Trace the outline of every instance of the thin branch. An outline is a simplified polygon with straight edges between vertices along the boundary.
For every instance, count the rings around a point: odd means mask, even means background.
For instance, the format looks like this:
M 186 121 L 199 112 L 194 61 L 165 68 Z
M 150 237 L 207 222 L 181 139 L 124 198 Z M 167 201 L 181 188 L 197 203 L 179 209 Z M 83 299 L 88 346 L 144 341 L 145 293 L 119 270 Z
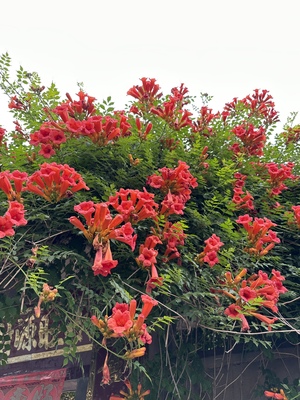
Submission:
M 223 389 L 219 392 L 216 396 L 214 400 L 218 398 L 221 394 L 227 390 L 228 388 L 229 387 L 239 379 L 242 375 L 254 361 L 256 361 L 263 353 L 261 352 L 249 362 L 249 363 L 236 378 L 232 381 Z

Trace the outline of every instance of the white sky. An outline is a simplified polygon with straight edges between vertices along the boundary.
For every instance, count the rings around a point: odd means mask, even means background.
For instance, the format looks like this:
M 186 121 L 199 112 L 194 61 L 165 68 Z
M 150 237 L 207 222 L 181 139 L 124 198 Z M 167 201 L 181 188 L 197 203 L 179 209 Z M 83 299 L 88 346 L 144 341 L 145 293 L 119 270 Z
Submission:
M 46 87 L 54 80 L 63 96 L 67 90 L 72 96 L 78 91 L 76 82 L 84 82 L 86 91 L 100 101 L 111 94 L 118 109 L 122 109 L 130 98 L 125 94 L 129 88 L 140 83 L 139 78 L 144 77 L 156 78 L 166 95 L 170 89 L 183 83 L 189 88 L 191 96 L 203 92 L 215 96 L 211 105 L 215 111 L 222 109 L 224 104 L 234 97 L 242 98 L 257 88 L 269 90 L 281 115 L 281 127 L 291 111 L 300 111 L 300 77 L 299 15 L 296 0 L 277 1 L 273 0 L 180 0 L 114 0 L 71 0 L 16 0 L 12 1 L 6 0 L 1 6 L 0 39 L 0 53 L 8 52 L 12 58 L 14 70 L 22 65 L 27 71 L 37 71 Z M 0 93 L 0 124 L 8 128 L 7 99 Z

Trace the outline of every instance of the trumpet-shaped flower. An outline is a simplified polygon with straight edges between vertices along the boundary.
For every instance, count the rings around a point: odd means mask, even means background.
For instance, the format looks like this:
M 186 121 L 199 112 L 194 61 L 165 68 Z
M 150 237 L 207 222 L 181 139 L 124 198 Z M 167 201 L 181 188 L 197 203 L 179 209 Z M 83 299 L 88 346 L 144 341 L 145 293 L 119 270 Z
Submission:
M 185 204 L 186 201 L 190 199 L 191 192 L 190 188 L 196 188 L 198 185 L 196 178 L 188 171 L 189 167 L 186 163 L 182 161 L 178 161 L 178 166 L 174 169 L 170 169 L 165 167 L 160 169 L 159 171 L 162 175 L 152 175 L 148 177 L 147 183 L 154 188 L 158 188 L 166 195 L 170 194 L 176 197 L 172 197 L 172 202 L 175 204 L 179 203 L 178 197 L 181 199 L 181 203 Z M 170 195 L 168 200 L 166 196 L 164 201 L 170 202 L 171 200 Z
M 284 389 L 280 389 L 279 394 L 278 392 L 270 391 L 265 391 L 264 394 L 266 397 L 275 399 L 280 400 L 288 400 L 288 399 L 285 394 L 283 390 Z
M 142 310 L 141 313 L 144 317 L 146 319 L 150 313 L 153 307 L 157 305 L 158 303 L 156 300 L 151 297 L 147 295 L 142 295 L 141 297 L 143 304 Z
M 148 293 L 150 294 L 152 290 L 156 288 L 158 286 L 162 286 L 163 284 L 163 277 L 159 277 L 158 274 L 157 269 L 154 264 L 152 264 L 151 269 L 151 276 L 149 280 L 147 281 L 146 286 L 146 293 Z
M 136 223 L 142 220 L 149 218 L 155 218 L 157 214 L 156 209 L 159 205 L 153 201 L 154 194 L 147 192 L 145 188 L 143 192 L 137 190 L 125 189 L 127 190 L 121 188 L 119 192 L 117 192 L 115 196 L 110 196 L 108 203 L 119 212 L 122 216 L 125 222 L 129 221 L 132 223 Z
M 127 379 L 125 382 L 124 382 L 130 392 L 126 393 L 122 390 L 120 390 L 121 397 L 117 395 L 111 395 L 109 400 L 144 400 L 144 397 L 149 394 L 150 394 L 150 390 L 142 391 L 142 387 L 140 383 L 139 385 L 138 383 L 137 390 L 133 390 L 131 384 Z
M 246 318 L 241 312 L 242 311 L 241 307 L 235 304 L 231 304 L 230 306 L 225 309 L 224 314 L 233 319 L 237 319 L 241 320 L 242 324 L 242 331 L 249 331 L 250 329 L 250 327 Z
M 206 245 L 204 249 L 197 257 L 198 262 L 201 264 L 204 262 L 208 263 L 211 267 L 212 267 L 219 262 L 219 260 L 217 256 L 217 253 L 219 250 L 224 244 L 217 235 L 213 234 L 211 237 L 206 240 L 205 241 Z
M 113 260 L 112 258 L 112 254 L 110 248 L 110 243 L 108 240 L 105 247 L 101 245 L 97 245 L 98 249 L 97 248 L 93 266 L 92 267 L 95 276 L 97 275 L 101 275 L 105 277 L 110 274 L 111 274 L 111 270 L 117 266 L 118 262 L 117 260 Z
M 76 172 L 73 168 L 66 164 L 62 165 L 55 163 L 47 164 L 49 163 L 45 163 L 40 166 L 40 170 L 32 174 L 27 181 L 27 186 L 23 189 L 34 193 L 42 197 L 51 202 L 53 201 L 57 202 L 64 198 L 68 197 L 74 193 L 82 189 L 89 190 L 80 174 Z
M 3 216 L 0 216 L 0 239 L 5 237 L 8 236 L 12 236 L 16 233 L 15 232 L 13 228 L 13 223 L 9 215 L 7 214 Z
M 111 330 L 118 336 L 123 336 L 125 331 L 127 331 L 133 324 L 129 311 L 123 311 L 123 312 L 119 309 L 108 319 L 107 324 L 110 330 Z
M 132 88 L 127 91 L 127 95 L 129 95 L 133 97 L 138 100 L 141 104 L 146 104 L 150 107 L 151 107 L 155 100 L 159 99 L 162 95 L 162 93 L 159 93 L 160 87 L 156 82 L 156 80 L 152 78 L 152 79 L 144 77 L 140 79 L 142 83 L 141 87 L 137 85 L 132 87 Z
M 252 218 L 247 214 L 239 217 L 236 221 L 237 223 L 242 224 L 244 228 L 247 232 L 248 245 L 245 249 L 248 253 L 253 254 L 257 256 L 264 256 L 274 247 L 275 243 L 280 243 L 280 240 L 277 236 L 276 232 L 269 229 L 272 227 L 277 225 L 267 218 Z M 264 245 L 267 244 L 267 246 Z
M 23 226 L 27 224 L 27 220 L 24 217 L 25 212 L 23 204 L 16 201 L 10 201 L 8 210 L 6 213 L 10 218 L 13 225 L 18 226 Z

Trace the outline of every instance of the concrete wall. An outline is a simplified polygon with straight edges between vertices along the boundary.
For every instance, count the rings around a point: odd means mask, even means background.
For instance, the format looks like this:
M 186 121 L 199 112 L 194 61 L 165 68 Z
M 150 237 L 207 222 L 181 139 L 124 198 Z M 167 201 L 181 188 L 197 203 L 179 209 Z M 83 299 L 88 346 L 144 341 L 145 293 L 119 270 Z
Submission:
M 204 357 L 203 362 L 207 378 L 213 380 L 214 384 L 214 391 L 212 395 L 202 398 L 209 400 L 250 400 L 259 399 L 266 400 L 265 396 L 258 397 L 253 391 L 259 385 L 263 385 L 264 381 L 264 377 L 262 373 L 262 369 L 268 369 L 275 373 L 278 377 L 281 380 L 287 377 L 290 382 L 300 378 L 300 346 L 294 346 L 273 352 L 272 358 L 268 359 L 260 353 L 234 354 L 230 352 L 219 356 Z

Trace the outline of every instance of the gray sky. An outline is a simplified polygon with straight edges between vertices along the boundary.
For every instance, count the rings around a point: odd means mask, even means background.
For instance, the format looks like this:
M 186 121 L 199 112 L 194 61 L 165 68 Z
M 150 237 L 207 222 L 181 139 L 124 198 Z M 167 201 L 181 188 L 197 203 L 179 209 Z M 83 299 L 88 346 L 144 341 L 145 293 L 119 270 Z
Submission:
M 38 72 L 45 86 L 54 81 L 63 95 L 67 91 L 73 96 L 77 91 L 76 82 L 84 82 L 86 91 L 100 101 L 111 94 L 117 108 L 122 109 L 129 98 L 126 93 L 131 86 L 138 84 L 141 77 L 156 78 L 166 95 L 172 87 L 185 83 L 192 95 L 197 95 L 203 91 L 215 97 L 211 104 L 215 112 L 222 109 L 225 102 L 231 101 L 233 97 L 242 98 L 257 88 L 269 90 L 281 115 L 280 130 L 290 111 L 300 111 L 299 44 L 299 15 L 296 8 L 298 0 L 275 1 L 271 0 L 205 0 L 149 0 L 126 0 L 89 0 L 53 0 L 49 2 L 38 0 L 14 0 L 1 3 L 0 53 L 8 52 L 12 58 L 14 69 L 21 65 L 27 70 Z M 0 93 L 0 124 L 5 127 L 10 119 L 7 115 L 6 107 L 8 100 Z

